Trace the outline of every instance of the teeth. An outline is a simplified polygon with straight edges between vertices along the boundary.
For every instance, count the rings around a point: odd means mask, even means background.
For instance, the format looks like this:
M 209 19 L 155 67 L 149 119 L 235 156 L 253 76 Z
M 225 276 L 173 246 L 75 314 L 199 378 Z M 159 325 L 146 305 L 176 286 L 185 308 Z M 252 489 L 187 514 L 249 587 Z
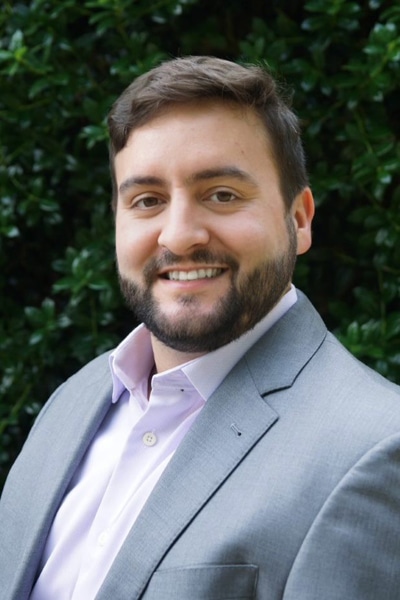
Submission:
M 218 268 L 209 268 L 205 269 L 201 269 L 188 271 L 178 271 L 178 270 L 167 273 L 167 278 L 171 280 L 180 281 L 194 280 L 206 278 L 212 278 L 217 276 L 222 273 L 222 269 Z

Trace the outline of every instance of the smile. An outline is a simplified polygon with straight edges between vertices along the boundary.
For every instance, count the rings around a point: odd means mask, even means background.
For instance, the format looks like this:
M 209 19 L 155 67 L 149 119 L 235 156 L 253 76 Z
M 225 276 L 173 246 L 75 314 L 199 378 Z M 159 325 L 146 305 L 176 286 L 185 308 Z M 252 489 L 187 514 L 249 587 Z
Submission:
M 195 270 L 185 271 L 176 270 L 172 271 L 165 274 L 167 279 L 174 281 L 191 281 L 199 279 L 212 278 L 218 277 L 224 270 L 221 268 L 205 268 Z

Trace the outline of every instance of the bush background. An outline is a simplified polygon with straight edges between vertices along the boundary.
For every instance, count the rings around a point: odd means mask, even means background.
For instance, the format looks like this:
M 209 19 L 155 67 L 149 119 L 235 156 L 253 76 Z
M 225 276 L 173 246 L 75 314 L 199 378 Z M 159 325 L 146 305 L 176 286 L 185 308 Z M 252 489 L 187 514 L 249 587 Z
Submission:
M 274 74 L 293 91 L 295 109 L 302 120 L 311 181 L 317 203 L 313 250 L 299 261 L 294 282 L 310 296 L 329 326 L 353 353 L 392 380 L 400 382 L 400 6 L 389 0 L 352 1 L 346 0 L 246 0 L 35 0 L 29 1 L 5 0 L 0 16 L 0 289 L 1 307 L 0 344 L 0 484 L 26 436 L 33 419 L 55 386 L 89 359 L 114 345 L 136 324 L 119 297 L 115 273 L 105 117 L 113 101 L 131 80 L 168 57 L 191 54 L 210 54 L 239 61 L 267 63 Z

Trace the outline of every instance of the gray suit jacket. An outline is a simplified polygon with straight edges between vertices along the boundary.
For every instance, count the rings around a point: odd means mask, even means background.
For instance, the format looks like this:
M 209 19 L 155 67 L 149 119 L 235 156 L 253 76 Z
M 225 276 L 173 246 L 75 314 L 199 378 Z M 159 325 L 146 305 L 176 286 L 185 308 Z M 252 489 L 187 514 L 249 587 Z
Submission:
M 327 330 L 308 300 L 302 294 L 298 302 L 237 364 L 205 406 L 161 478 L 129 534 L 96 599 L 101 600 L 224 600 L 232 599 L 283 600 L 399 600 L 400 594 L 400 390 L 355 360 Z M 111 382 L 106 356 L 98 357 L 58 389 L 44 408 L 10 474 L 0 505 L 0 600 L 24 600 L 29 597 L 49 528 L 68 484 L 110 405 Z

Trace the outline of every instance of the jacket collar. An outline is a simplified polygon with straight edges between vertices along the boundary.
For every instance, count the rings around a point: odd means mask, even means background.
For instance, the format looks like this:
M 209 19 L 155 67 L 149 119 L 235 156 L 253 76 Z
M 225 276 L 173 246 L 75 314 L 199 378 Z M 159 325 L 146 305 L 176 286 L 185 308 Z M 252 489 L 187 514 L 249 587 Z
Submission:
M 319 315 L 305 295 L 297 289 L 298 301 L 250 350 L 244 357 L 260 395 L 264 396 L 270 392 L 291 387 L 299 373 L 319 348 L 326 336 L 327 332 L 326 326 Z

